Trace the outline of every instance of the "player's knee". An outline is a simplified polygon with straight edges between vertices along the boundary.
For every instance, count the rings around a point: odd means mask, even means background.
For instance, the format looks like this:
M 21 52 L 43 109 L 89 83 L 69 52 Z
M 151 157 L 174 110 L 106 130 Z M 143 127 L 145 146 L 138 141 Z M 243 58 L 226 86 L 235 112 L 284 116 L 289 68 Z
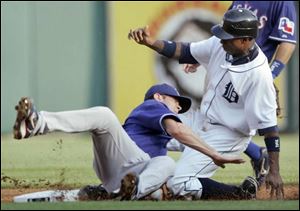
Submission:
M 169 190 L 174 194 L 172 195 L 178 195 L 180 194 L 180 190 L 181 190 L 183 186 L 183 182 L 180 181 L 178 177 L 174 176 L 167 181 L 167 186 Z
M 172 195 L 179 197 L 179 196 L 184 197 L 192 197 L 196 199 L 200 199 L 202 194 L 202 185 L 198 178 L 192 177 L 182 177 L 174 176 L 174 177 L 168 180 L 167 185 L 168 189 L 174 194 Z
M 93 108 L 96 110 L 95 114 L 95 118 L 102 122 L 105 122 L 106 127 L 108 127 L 110 125 L 116 124 L 120 124 L 118 119 L 111 109 L 107 107 L 100 106 Z
M 110 108 L 102 106 L 98 106 L 93 108 L 95 109 L 97 114 L 96 114 L 99 118 L 104 119 L 104 118 L 107 119 L 115 118 L 115 115 Z

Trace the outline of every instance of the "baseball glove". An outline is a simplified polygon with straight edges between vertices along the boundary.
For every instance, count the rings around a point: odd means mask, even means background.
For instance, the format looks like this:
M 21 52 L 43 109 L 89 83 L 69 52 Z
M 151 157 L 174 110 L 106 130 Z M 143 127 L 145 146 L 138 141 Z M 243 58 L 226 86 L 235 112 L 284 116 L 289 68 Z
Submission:
M 279 90 L 277 86 L 276 87 L 275 83 L 273 83 L 276 93 L 276 100 L 277 106 L 276 113 L 277 117 L 281 118 L 282 116 L 281 107 L 279 101 Z

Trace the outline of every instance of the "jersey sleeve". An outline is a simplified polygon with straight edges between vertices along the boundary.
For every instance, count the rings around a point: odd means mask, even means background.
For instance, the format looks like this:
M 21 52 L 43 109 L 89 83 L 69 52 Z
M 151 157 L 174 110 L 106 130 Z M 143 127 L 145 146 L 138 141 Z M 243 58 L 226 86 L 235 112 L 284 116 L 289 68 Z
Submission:
M 209 63 L 209 60 L 211 56 L 211 49 L 214 44 L 214 42 L 219 42 L 214 36 L 206 40 L 191 43 L 190 47 L 191 55 L 197 60 L 199 64 L 204 65 Z
M 272 19 L 271 21 L 275 23 L 272 31 L 269 37 L 270 39 L 277 40 L 282 42 L 283 41 L 287 42 L 296 43 L 296 31 L 295 31 L 297 27 L 296 22 L 297 18 L 294 3 L 291 1 L 279 1 L 275 3 L 276 5 L 273 12 L 277 15 L 272 15 Z
M 159 102 L 154 100 L 147 100 L 135 111 L 133 113 L 129 121 L 136 124 L 140 125 L 146 128 L 167 134 L 167 133 L 164 128 L 162 123 L 163 119 L 167 118 L 171 118 L 178 122 L 181 122 L 180 118 L 174 113 L 169 110 L 167 106 L 162 103 Z
M 262 74 L 257 74 L 256 76 L 252 76 L 257 78 L 248 88 L 244 97 L 245 105 L 245 112 L 247 115 L 247 121 L 250 128 L 255 130 L 269 128 L 277 125 L 276 108 L 276 96 L 274 87 L 271 74 L 266 76 L 267 72 L 266 71 Z M 262 71 L 261 69 L 257 71 Z

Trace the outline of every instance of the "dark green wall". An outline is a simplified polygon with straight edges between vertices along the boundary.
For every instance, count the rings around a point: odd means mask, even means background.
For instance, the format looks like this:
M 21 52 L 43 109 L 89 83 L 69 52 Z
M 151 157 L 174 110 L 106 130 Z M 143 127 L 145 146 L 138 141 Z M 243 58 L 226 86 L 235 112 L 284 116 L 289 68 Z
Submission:
M 297 43 L 295 51 L 288 64 L 287 73 L 288 79 L 287 77 L 288 83 L 288 97 L 287 99 L 289 103 L 288 112 L 287 111 L 288 119 L 287 132 L 299 132 L 299 2 L 295 0 L 295 4 L 297 15 L 297 23 L 295 27 L 297 34 Z
M 33 98 L 39 110 L 58 111 L 84 108 L 99 105 L 107 105 L 108 100 L 107 95 L 106 32 L 105 27 L 106 21 L 105 2 L 7 2 L 1 2 L 1 132 L 11 132 L 15 117 L 14 107 L 21 96 L 29 96 Z

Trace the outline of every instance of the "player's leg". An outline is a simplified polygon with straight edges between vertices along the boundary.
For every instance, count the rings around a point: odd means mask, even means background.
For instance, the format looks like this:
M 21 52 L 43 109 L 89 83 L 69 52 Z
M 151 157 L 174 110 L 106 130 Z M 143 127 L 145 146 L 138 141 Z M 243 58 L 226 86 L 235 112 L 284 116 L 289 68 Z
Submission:
M 35 108 L 32 100 L 28 98 L 22 98 L 17 108 L 17 117 L 14 129 L 14 134 L 17 134 L 17 138 L 28 138 L 34 135 L 44 134 L 48 132 L 59 131 L 74 133 L 89 131 L 91 132 L 93 140 L 94 152 L 94 167 L 97 175 L 103 183 L 103 185 L 108 192 L 111 192 L 119 188 L 121 179 L 129 172 L 140 172 L 150 159 L 149 155 L 142 151 L 130 138 L 124 130 L 114 113 L 108 107 L 95 107 L 87 109 L 70 111 L 56 112 L 50 112 L 44 111 L 38 112 Z
M 178 183 L 176 186 L 174 183 L 175 180 L 170 179 L 167 185 L 176 197 L 174 198 L 185 199 L 210 199 L 217 200 L 226 199 L 230 200 L 237 199 L 255 199 L 258 188 L 258 183 L 255 179 L 251 177 L 247 177 L 240 186 L 226 184 L 218 182 L 209 178 L 205 178 L 189 177 L 188 180 L 183 183 Z
M 216 200 L 227 199 L 231 200 L 232 199 L 252 199 L 256 197 L 256 193 L 258 189 L 258 185 L 257 180 L 251 177 L 247 177 L 240 186 L 230 185 L 222 183 L 220 183 L 209 178 L 198 178 L 202 186 L 203 191 L 202 192 L 201 199 L 212 199 Z
M 120 188 L 121 183 L 120 182 L 127 172 L 133 172 L 139 173 L 150 159 L 149 155 L 142 151 L 131 139 L 123 128 L 116 116 L 108 107 L 94 107 L 92 108 L 74 111 L 56 112 L 57 113 L 49 112 L 41 112 L 41 114 L 47 123 L 49 130 L 50 131 L 79 132 L 90 131 L 93 139 L 94 165 L 94 169 L 103 186 L 108 192 L 112 192 Z
M 111 127 L 112 121 L 116 122 L 120 124 L 115 116 L 108 107 L 96 107 L 80 110 L 57 112 L 52 112 L 42 111 L 38 112 L 34 105 L 33 100 L 26 97 L 21 99 L 16 107 L 17 113 L 17 117 L 14 126 L 14 137 L 18 139 L 27 138 L 36 135 L 43 134 L 48 132 L 59 131 L 67 132 L 71 133 L 76 132 L 81 132 L 97 130 L 103 133 L 115 131 L 113 127 Z
M 218 166 L 213 163 L 212 159 L 207 156 L 192 149 L 187 147 L 186 146 L 180 158 L 177 162 L 175 171 L 173 177 L 168 180 L 167 186 L 173 194 L 178 197 L 192 197 L 200 200 L 202 193 L 202 189 L 203 191 L 202 185 L 197 176 L 197 174 L 201 173 L 201 177 L 206 178 L 211 177 L 218 168 Z
M 79 132 L 90 131 L 96 129 L 105 129 L 109 123 L 110 120 L 107 120 L 106 116 L 110 110 L 105 107 L 96 107 L 82 110 L 70 111 L 56 112 L 52 112 L 42 111 L 38 112 L 34 105 L 33 100 L 26 97 L 21 99 L 16 107 L 17 113 L 17 117 L 14 126 L 14 137 L 17 139 L 28 138 L 35 135 L 44 134 L 48 132 L 58 131 L 69 132 Z
M 210 158 L 190 148 L 186 147 L 180 159 L 177 163 L 175 172 L 173 177 L 168 181 L 167 186 L 175 195 L 180 196 L 191 196 L 197 199 L 201 198 L 203 189 L 208 187 L 208 185 L 214 184 L 216 192 L 223 189 L 223 193 L 228 195 L 230 191 L 233 195 L 237 191 L 232 187 L 227 185 L 215 182 L 206 182 L 212 180 L 205 180 L 203 185 L 198 178 L 210 178 L 215 172 L 219 168 L 213 162 Z M 199 131 L 199 134 L 203 140 L 205 140 L 210 146 L 214 148 L 218 151 L 223 154 L 234 155 L 238 155 L 242 153 L 245 149 L 249 141 L 249 137 L 241 137 L 233 131 L 228 129 L 221 126 L 213 125 L 206 125 L 204 130 Z M 211 189 L 207 189 L 208 192 L 211 192 Z
M 159 156 L 155 157 L 148 161 L 147 165 L 140 172 L 136 173 L 131 172 L 124 176 L 121 183 L 120 194 L 121 200 L 131 200 L 144 199 L 145 196 L 149 196 L 154 192 L 160 189 L 173 174 L 175 167 L 175 161 L 171 158 L 167 156 Z M 164 196 L 162 192 L 154 195 L 156 196 L 150 199 L 162 200 Z
M 175 161 L 171 158 L 167 156 L 157 156 L 159 157 L 152 158 L 148 163 L 145 169 L 140 173 L 139 177 L 138 190 L 136 194 L 136 198 L 141 198 L 148 195 L 149 194 L 158 189 L 174 174 L 175 166 Z
M 260 152 L 261 147 L 256 144 L 252 141 L 250 141 L 248 146 L 247 147 L 247 148 L 244 153 L 252 159 L 252 160 L 257 161 L 260 159 L 261 155 L 261 150 Z
M 114 134 L 110 133 L 101 134 L 101 131 L 93 131 L 92 138 L 93 136 L 93 143 L 94 161 L 93 166 L 97 176 L 101 181 L 104 187 L 108 192 L 112 192 L 117 190 L 120 188 L 122 179 L 127 173 L 132 172 L 138 174 L 144 169 L 150 159 L 149 155 L 143 152 L 130 138 L 120 125 L 120 127 L 117 123 L 114 132 Z
M 251 159 L 251 164 L 255 174 L 257 181 L 259 181 L 260 185 L 264 182 L 264 180 L 267 175 L 269 171 L 270 166 L 269 165 L 269 158 L 268 153 L 265 147 L 261 147 L 257 145 L 252 141 L 250 141 L 249 146 L 248 144 L 247 148 L 244 153 L 250 157 Z
M 177 198 L 190 199 L 212 199 L 216 200 L 225 199 L 252 199 L 256 197 L 256 193 L 258 188 L 257 180 L 251 177 L 247 177 L 244 181 L 240 186 L 226 184 L 218 182 L 209 178 L 211 174 L 213 174 L 218 167 L 212 164 L 206 162 L 206 166 L 202 165 L 199 168 L 200 172 L 194 172 L 194 176 L 190 176 L 189 174 L 185 174 L 184 171 L 188 169 L 187 165 L 177 164 L 183 169 L 176 168 L 174 176 L 167 182 L 167 186 L 170 190 Z M 188 159 L 184 159 L 183 161 L 188 162 Z M 203 173 L 200 173 L 202 169 Z M 194 161 L 193 161 L 195 166 L 196 165 Z M 180 172 L 179 174 L 176 170 Z M 203 175 L 201 177 L 198 175 Z M 205 159 L 204 157 L 201 159 Z

